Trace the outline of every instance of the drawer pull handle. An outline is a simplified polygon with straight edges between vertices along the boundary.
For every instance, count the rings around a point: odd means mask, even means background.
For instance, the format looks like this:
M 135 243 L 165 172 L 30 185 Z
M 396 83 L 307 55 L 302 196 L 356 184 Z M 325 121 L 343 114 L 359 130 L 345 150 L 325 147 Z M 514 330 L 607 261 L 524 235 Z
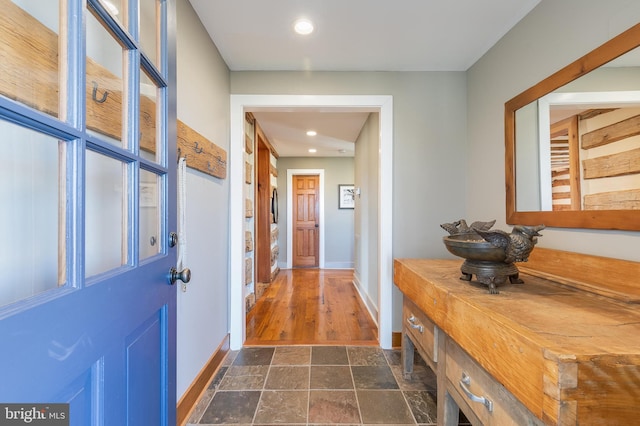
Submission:
M 477 396 L 471 392 L 467 386 L 469 386 L 471 382 L 470 377 L 463 371 L 462 376 L 459 385 L 462 390 L 471 401 L 481 403 L 487 408 L 489 412 L 493 412 L 493 402 L 485 397 Z
M 424 327 L 420 324 L 416 324 L 416 319 L 414 315 L 411 315 L 407 320 L 409 323 L 410 327 L 414 329 L 418 329 L 419 332 L 422 333 L 424 332 Z

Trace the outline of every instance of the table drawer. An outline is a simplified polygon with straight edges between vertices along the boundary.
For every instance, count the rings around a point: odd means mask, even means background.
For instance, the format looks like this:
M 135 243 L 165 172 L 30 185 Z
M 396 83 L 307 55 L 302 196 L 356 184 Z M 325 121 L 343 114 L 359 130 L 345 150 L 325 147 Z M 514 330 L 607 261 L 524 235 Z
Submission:
M 475 417 L 484 425 L 544 425 L 541 421 L 537 418 L 505 388 L 494 379 L 457 344 L 451 338 L 447 338 L 446 347 L 445 373 L 447 380 L 447 391 L 456 401 L 464 413 L 471 419 Z
M 437 363 L 437 345 L 436 341 L 437 333 L 435 325 L 415 304 L 405 297 L 403 305 L 403 328 L 405 332 L 419 349 L 421 355 L 429 359 L 424 361 L 431 361 L 433 364 Z

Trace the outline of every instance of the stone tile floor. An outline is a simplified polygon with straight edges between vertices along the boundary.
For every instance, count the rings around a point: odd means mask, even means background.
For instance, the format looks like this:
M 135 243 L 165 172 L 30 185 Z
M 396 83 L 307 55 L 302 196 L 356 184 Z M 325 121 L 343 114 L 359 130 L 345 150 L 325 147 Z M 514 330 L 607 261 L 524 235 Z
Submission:
M 330 346 L 281 346 L 275 347 L 250 347 L 230 352 L 190 417 L 187 425 L 332 425 L 436 425 L 436 376 L 417 354 L 411 381 L 403 378 L 399 350 L 384 350 L 374 347 Z M 460 424 L 468 424 L 462 415 Z

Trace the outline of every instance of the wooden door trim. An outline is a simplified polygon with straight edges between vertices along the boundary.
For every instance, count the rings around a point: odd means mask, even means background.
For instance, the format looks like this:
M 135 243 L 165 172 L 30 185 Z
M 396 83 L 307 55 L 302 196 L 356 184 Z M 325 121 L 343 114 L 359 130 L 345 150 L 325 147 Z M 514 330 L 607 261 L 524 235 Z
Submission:
M 255 171 L 255 217 L 256 219 L 254 223 L 255 247 L 254 283 L 269 283 L 271 280 L 271 217 L 270 213 L 271 207 L 270 203 L 272 190 L 270 170 L 271 160 L 270 144 L 256 120 L 255 142 L 256 141 L 254 173 Z
M 319 238 L 319 269 L 325 268 L 325 260 L 324 251 L 325 247 L 324 214 L 324 188 L 325 182 L 324 177 L 325 169 L 288 169 L 287 172 L 287 268 L 291 270 L 293 263 L 293 257 L 292 255 L 293 245 L 293 189 L 292 184 L 294 175 L 319 175 L 319 210 L 318 214 L 320 223 Z

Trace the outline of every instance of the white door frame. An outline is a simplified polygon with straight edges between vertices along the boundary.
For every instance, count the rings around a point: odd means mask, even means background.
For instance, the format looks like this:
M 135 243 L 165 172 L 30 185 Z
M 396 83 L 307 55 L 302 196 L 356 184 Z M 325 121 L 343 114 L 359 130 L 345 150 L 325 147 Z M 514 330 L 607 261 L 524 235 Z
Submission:
M 318 261 L 320 270 L 325 267 L 325 239 L 324 202 L 324 169 L 287 169 L 287 248 L 286 269 L 292 269 L 293 229 L 293 193 L 292 180 L 294 175 L 319 175 L 319 204 L 318 208 L 319 230 L 319 257 Z
M 229 150 L 230 222 L 229 239 L 230 345 L 231 350 L 240 350 L 245 339 L 246 331 L 245 323 L 244 276 L 245 237 L 244 232 L 244 147 L 245 141 L 244 128 L 245 112 L 270 111 L 277 110 L 284 111 L 303 108 L 308 109 L 352 112 L 356 111 L 369 112 L 378 112 L 380 116 L 380 128 L 378 165 L 379 169 L 378 196 L 378 293 L 378 319 L 379 343 L 382 348 L 388 349 L 392 348 L 392 298 L 393 276 L 392 233 L 392 212 L 393 188 L 392 181 L 393 159 L 393 98 L 389 95 L 230 95 L 230 146 Z

